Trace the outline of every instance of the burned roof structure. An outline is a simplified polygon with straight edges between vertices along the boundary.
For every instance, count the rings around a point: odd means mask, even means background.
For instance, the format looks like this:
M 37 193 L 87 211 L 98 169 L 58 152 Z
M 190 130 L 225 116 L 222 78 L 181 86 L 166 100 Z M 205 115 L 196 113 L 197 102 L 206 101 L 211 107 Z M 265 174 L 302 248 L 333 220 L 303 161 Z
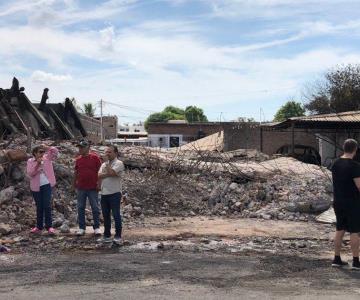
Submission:
M 41 138 L 51 137 L 57 139 L 72 139 L 87 136 L 87 133 L 79 117 L 79 114 L 69 98 L 66 98 L 65 103 L 61 103 L 51 104 L 47 103 L 49 89 L 45 87 L 40 104 L 33 104 L 24 93 L 25 89 L 19 85 L 19 81 L 14 76 L 11 89 L 0 89 L 0 136 L 5 137 L 18 133 L 31 133 L 34 137 Z

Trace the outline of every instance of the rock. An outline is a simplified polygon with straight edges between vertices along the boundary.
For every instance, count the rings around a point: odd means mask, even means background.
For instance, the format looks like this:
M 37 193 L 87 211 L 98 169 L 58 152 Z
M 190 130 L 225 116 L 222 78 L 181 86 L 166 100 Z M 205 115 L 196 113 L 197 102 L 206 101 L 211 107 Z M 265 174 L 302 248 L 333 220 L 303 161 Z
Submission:
M 24 173 L 19 167 L 15 166 L 14 166 L 11 171 L 11 178 L 15 181 L 20 181 L 24 179 L 25 178 L 25 174 Z
M 300 242 L 296 244 L 297 248 L 306 248 L 307 247 L 306 243 L 302 242 Z
M 68 224 L 66 223 L 64 223 L 64 225 L 63 223 L 59 229 L 61 233 L 70 233 L 70 228 Z
M 259 215 L 262 216 L 260 217 L 266 220 L 271 220 L 272 219 L 271 215 L 267 214 L 263 214 Z
M 140 207 L 135 206 L 133 209 L 133 213 L 136 215 L 140 215 L 142 212 L 142 208 Z
M 8 217 L 6 213 L 4 212 L 2 213 L 0 213 L 0 223 L 4 223 L 5 222 L 8 220 Z
M 0 223 L 0 235 L 6 235 L 10 234 L 12 230 L 10 226 L 10 225 L 2 223 Z
M 250 209 L 254 208 L 256 206 L 255 201 L 254 203 L 253 201 L 249 203 L 247 207 Z
M 125 212 L 131 213 L 133 210 L 133 206 L 130 204 L 126 205 L 124 208 L 124 212 L 127 211 Z
M 17 149 L 11 149 L 6 151 L 6 155 L 9 160 L 9 161 L 14 162 L 21 161 L 25 161 L 28 157 L 27 153 L 25 151 Z
M 282 213 L 279 213 L 277 216 L 277 217 L 279 220 L 283 220 L 285 217 L 286 216 Z
M 257 194 L 257 199 L 261 200 L 261 201 L 265 200 L 267 195 L 265 191 L 266 190 L 259 190 Z
M 15 195 L 15 190 L 14 186 L 11 186 L 7 188 L 0 191 L 0 205 L 7 203 L 12 200 Z
M 165 246 L 164 243 L 160 242 L 157 246 L 157 249 L 162 250 L 166 247 Z
M 60 217 L 58 218 L 56 218 L 53 222 L 53 227 L 56 228 L 61 227 L 63 225 L 64 221 L 64 219 Z
M 238 184 L 236 182 L 232 182 L 229 187 L 230 191 L 231 189 L 232 191 L 237 189 L 238 188 Z
M 201 238 L 200 241 L 201 243 L 208 244 L 210 243 L 210 240 L 206 238 Z
M 6 253 L 10 252 L 10 249 L 2 245 L 0 245 L 0 253 Z
M 189 215 L 190 213 L 190 216 L 196 216 L 196 213 L 194 211 L 190 211 Z

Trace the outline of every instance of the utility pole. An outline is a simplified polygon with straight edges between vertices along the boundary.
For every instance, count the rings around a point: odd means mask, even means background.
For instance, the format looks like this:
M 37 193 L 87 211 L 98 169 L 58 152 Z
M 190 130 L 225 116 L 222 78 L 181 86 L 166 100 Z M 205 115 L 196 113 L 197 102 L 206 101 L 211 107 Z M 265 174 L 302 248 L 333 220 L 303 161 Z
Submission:
M 103 132 L 103 101 L 101 98 L 100 103 L 100 119 L 101 123 L 100 127 L 101 127 L 100 129 L 101 141 L 99 142 L 103 143 L 104 139 Z

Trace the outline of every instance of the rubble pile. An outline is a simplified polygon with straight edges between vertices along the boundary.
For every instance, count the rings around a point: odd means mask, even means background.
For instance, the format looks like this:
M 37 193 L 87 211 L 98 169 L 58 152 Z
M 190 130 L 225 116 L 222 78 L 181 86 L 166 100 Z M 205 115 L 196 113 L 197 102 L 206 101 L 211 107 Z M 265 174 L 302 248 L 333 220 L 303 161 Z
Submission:
M 290 158 L 279 158 L 265 161 L 264 157 L 255 152 L 253 160 L 233 160 L 234 156 L 229 160 L 220 161 L 221 154 L 212 162 L 206 154 L 163 151 L 137 147 L 120 148 L 122 159 L 126 167 L 123 179 L 123 188 L 127 196 L 123 199 L 122 210 L 124 221 L 130 223 L 148 216 L 174 216 L 217 215 L 233 217 L 244 217 L 268 219 L 307 221 L 330 207 L 332 199 L 331 181 L 329 171 L 318 166 L 305 164 Z M 0 236 L 27 230 L 35 224 L 35 206 L 29 188 L 29 182 L 25 175 L 26 157 L 21 160 L 5 162 L 1 161 L 0 178 Z M 54 226 L 64 233 L 68 232 L 70 227 L 77 225 L 76 194 L 71 190 L 74 160 L 78 150 L 70 141 L 56 144 L 60 151 L 60 155 L 54 166 L 57 179 L 57 186 L 54 192 Z M 20 136 L 11 141 L 1 144 L 2 151 L 13 149 L 24 152 L 26 148 L 27 139 Z M 100 155 L 104 152 L 104 146 L 93 147 Z M 91 225 L 92 217 L 89 208 L 87 214 L 87 224 Z M 42 142 L 53 144 L 50 140 Z

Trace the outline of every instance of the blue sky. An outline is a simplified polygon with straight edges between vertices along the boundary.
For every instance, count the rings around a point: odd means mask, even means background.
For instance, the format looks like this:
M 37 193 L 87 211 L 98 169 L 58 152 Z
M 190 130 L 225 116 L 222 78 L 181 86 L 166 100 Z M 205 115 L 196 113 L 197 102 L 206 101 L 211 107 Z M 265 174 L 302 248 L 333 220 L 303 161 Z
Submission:
M 18 77 L 28 96 L 35 101 L 40 101 L 43 88 L 49 87 L 50 102 L 62 101 L 66 97 L 75 97 L 80 104 L 87 102 L 97 103 L 100 99 L 132 108 L 123 108 L 109 104 L 104 107 L 105 114 L 117 114 L 123 122 L 133 122 L 145 119 L 149 111 L 161 111 L 165 105 L 187 106 L 196 104 L 204 109 L 210 120 L 232 120 L 238 117 L 253 117 L 257 120 L 264 119 L 271 120 L 277 109 L 289 99 L 305 101 L 304 95 L 308 86 L 321 78 L 325 71 L 337 65 L 360 62 L 360 21 L 357 15 L 360 10 L 360 0 L 156 0 L 112 0 L 106 1 L 84 0 L 15 0 L 11 1 L 0 1 L 0 59 L 2 63 L 0 70 L 0 87 L 9 88 L 13 76 Z

